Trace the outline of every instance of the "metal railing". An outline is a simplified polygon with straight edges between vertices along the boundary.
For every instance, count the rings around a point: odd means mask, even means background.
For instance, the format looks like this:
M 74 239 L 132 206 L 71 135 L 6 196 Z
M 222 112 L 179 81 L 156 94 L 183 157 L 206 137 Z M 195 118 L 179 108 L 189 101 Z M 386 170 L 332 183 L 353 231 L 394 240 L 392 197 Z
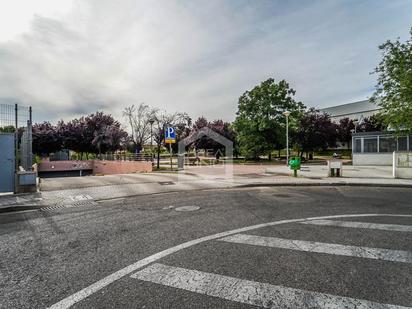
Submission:
M 97 160 L 118 161 L 152 161 L 153 157 L 149 154 L 145 154 L 139 153 L 136 154 L 132 153 L 111 153 L 107 154 L 98 154 L 96 157 Z

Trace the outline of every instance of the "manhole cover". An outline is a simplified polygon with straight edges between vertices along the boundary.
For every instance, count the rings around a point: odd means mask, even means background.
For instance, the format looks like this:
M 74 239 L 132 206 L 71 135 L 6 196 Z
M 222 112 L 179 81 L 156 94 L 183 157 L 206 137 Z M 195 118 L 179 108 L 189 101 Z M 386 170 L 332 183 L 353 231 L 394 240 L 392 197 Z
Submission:
M 183 211 L 181 212 L 190 211 L 195 211 L 200 209 L 200 207 L 198 206 L 183 206 L 175 208 L 176 211 Z

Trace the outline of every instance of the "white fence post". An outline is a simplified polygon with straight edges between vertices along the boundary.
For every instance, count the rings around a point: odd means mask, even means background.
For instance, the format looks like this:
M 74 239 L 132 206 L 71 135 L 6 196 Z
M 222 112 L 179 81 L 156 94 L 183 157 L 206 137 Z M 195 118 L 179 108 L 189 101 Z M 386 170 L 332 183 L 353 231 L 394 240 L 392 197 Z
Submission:
M 393 173 L 393 178 L 396 178 L 396 151 L 394 151 L 393 154 L 393 170 L 392 175 Z

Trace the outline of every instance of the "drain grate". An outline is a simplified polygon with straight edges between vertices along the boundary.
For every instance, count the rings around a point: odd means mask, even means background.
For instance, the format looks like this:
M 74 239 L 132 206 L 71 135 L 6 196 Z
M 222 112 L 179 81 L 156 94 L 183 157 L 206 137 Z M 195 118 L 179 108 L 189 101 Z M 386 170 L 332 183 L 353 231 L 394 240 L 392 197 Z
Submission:
M 73 208 L 85 206 L 94 206 L 98 204 L 98 203 L 92 200 L 83 200 L 85 201 L 80 201 L 68 204 L 59 204 L 52 206 L 44 207 L 39 210 L 46 212 L 50 212 L 62 209 L 69 208 Z

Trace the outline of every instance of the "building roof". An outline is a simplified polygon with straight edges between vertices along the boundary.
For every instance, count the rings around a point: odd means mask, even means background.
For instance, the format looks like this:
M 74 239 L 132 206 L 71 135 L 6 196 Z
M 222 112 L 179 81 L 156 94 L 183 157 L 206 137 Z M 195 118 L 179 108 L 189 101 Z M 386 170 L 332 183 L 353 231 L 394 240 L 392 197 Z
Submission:
M 362 100 L 364 101 L 359 101 L 351 103 L 335 106 L 321 109 L 321 112 L 322 111 L 329 114 L 333 117 L 337 117 L 342 116 L 353 114 L 357 114 L 365 112 L 369 112 L 376 111 L 380 110 L 380 107 L 372 103 L 368 100 Z

